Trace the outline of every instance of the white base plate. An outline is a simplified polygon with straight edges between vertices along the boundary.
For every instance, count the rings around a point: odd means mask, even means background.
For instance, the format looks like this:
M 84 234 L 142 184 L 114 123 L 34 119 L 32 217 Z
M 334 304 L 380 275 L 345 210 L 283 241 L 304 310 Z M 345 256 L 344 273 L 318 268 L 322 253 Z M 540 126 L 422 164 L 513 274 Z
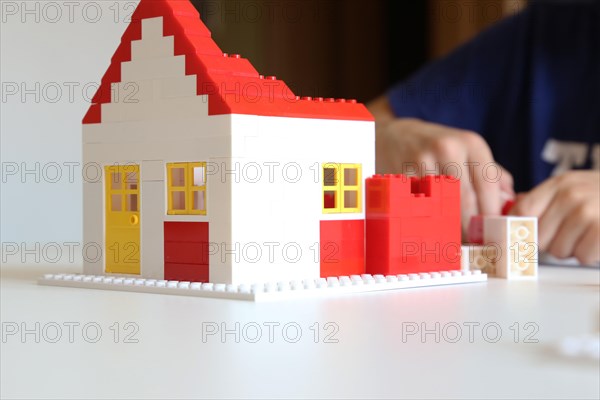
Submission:
M 128 278 L 112 276 L 101 276 L 70 274 L 47 274 L 37 281 L 42 285 L 125 291 L 215 298 L 219 298 L 254 301 L 272 301 L 301 298 L 322 297 L 353 293 L 357 293 L 436 286 L 481 282 L 487 281 L 487 275 L 477 271 L 445 271 L 428 273 L 384 276 L 380 275 L 358 275 L 327 278 L 312 279 L 290 282 L 275 282 L 262 284 L 244 285 L 235 285 Z

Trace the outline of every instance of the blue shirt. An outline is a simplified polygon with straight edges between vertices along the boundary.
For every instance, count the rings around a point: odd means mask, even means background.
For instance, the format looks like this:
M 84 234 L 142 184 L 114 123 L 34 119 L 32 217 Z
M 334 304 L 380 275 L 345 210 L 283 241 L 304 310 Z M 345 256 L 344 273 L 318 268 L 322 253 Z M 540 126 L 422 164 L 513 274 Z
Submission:
M 529 190 L 562 167 L 598 168 L 600 127 L 600 0 L 572 0 L 568 1 L 535 1 L 522 12 L 500 22 L 448 56 L 427 66 L 407 81 L 399 84 L 389 91 L 388 97 L 396 117 L 412 117 L 480 133 L 488 141 L 496 160 L 514 174 L 516 191 Z

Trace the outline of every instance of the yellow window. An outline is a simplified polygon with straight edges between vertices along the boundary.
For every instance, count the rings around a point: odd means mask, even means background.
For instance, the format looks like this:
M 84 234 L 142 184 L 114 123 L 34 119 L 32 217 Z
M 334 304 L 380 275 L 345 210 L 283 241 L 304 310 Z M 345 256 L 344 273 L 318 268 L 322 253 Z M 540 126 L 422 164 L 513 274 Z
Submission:
M 168 215 L 206 215 L 206 162 L 189 162 L 187 163 L 167 163 L 167 170 Z
M 323 195 L 322 201 L 323 213 L 360 213 L 362 205 L 362 168 L 361 164 L 349 164 L 325 163 L 323 166 Z

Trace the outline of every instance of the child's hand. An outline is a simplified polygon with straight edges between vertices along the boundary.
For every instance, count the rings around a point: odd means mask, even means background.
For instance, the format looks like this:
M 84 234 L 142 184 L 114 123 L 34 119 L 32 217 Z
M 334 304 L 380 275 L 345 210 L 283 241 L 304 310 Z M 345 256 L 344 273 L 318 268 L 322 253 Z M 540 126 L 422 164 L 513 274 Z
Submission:
M 516 203 L 510 213 L 514 215 L 535 216 L 539 218 L 538 236 L 540 250 L 547 251 L 552 255 L 559 258 L 576 257 L 581 264 L 592 265 L 600 263 L 600 171 L 572 171 L 547 180 L 527 194 L 519 195 Z
M 455 176 L 461 179 L 461 210 L 463 227 L 467 227 L 472 215 L 499 215 L 506 200 L 514 197 L 512 175 L 495 163 L 490 148 L 482 137 L 475 133 L 415 119 L 395 119 L 386 100 L 382 98 L 368 106 L 376 119 L 376 160 L 378 173 L 404 173 L 408 175 L 443 174 Z

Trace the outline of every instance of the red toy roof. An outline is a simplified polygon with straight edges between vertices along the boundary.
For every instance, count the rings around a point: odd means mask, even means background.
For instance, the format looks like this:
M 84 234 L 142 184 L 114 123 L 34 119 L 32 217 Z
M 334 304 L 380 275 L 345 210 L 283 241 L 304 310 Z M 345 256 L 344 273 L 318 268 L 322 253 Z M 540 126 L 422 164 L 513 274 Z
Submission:
M 121 62 L 131 61 L 131 41 L 141 40 L 141 20 L 156 17 L 163 17 L 163 36 L 174 36 L 175 55 L 185 55 L 186 75 L 197 75 L 197 95 L 209 95 L 209 115 L 236 114 L 327 119 L 372 121 L 373 118 L 364 105 L 358 103 L 354 100 L 313 98 L 308 97 L 304 98 L 297 97 L 284 82 L 273 77 L 262 77 L 254 68 L 248 60 L 236 55 L 224 54 L 211 38 L 211 33 L 200 19 L 198 12 L 189 0 L 141 0 L 132 16 L 132 20 L 122 37 L 120 45 L 111 60 L 111 64 L 103 77 L 99 88 L 92 100 L 92 104 L 83 120 L 84 124 L 101 123 L 101 103 L 111 103 L 111 83 L 121 82 Z

